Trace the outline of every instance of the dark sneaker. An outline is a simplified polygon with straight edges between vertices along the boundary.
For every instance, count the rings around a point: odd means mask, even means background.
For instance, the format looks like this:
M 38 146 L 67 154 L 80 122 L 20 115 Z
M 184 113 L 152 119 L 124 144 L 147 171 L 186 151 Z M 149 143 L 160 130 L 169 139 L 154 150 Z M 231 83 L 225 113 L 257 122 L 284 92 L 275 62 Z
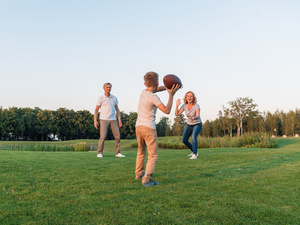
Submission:
M 143 183 L 143 186 L 146 187 L 157 185 L 160 183 L 154 181 L 150 179 L 151 180 L 147 183 Z
M 144 171 L 140 177 L 135 177 L 136 180 L 140 179 L 145 175 Z

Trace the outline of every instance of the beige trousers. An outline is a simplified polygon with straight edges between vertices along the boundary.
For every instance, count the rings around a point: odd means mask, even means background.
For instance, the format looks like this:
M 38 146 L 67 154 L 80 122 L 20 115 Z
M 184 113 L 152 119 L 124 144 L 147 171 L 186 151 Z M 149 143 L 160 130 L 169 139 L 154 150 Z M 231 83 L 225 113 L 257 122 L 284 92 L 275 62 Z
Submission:
M 148 159 L 147 163 L 144 177 L 142 179 L 142 183 L 146 183 L 150 181 L 151 178 L 155 171 L 155 166 L 158 160 L 158 149 L 157 134 L 156 130 L 143 126 L 139 126 L 137 127 L 136 128 L 136 134 L 138 145 L 138 150 L 136 162 L 136 168 L 135 173 L 136 177 L 140 177 L 142 174 L 145 168 L 145 164 L 146 148 L 147 146 L 148 155 Z
M 108 126 L 110 125 L 114 136 L 115 142 L 115 146 L 116 156 L 119 152 L 120 154 L 120 135 L 119 128 L 117 120 L 100 120 L 100 137 L 99 141 L 97 154 L 102 154 L 103 152 L 104 142 L 107 134 Z

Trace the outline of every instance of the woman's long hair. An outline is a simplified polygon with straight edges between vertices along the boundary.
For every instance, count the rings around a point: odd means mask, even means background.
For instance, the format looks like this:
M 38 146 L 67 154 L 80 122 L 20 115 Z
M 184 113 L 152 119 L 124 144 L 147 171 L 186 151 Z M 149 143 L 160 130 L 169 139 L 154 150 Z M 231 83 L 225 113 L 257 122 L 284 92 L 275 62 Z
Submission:
M 197 99 L 195 95 L 192 91 L 188 91 L 185 95 L 183 101 L 184 99 L 184 103 L 187 104 L 188 103 L 187 100 L 187 96 L 190 92 L 193 96 L 193 104 L 196 104 L 197 103 Z

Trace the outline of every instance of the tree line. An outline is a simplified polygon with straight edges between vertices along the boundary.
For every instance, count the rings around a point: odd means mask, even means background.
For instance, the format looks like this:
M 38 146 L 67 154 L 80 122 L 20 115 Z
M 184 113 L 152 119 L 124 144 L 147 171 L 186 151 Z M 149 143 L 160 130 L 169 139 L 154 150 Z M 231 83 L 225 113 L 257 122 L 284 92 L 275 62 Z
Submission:
M 291 136 L 289 137 L 299 136 L 300 132 L 300 110 L 298 109 L 287 112 L 276 110 L 273 114 L 269 111 L 265 112 L 260 112 L 257 108 L 257 104 L 255 104 L 253 99 L 248 97 L 240 97 L 235 100 L 228 102 L 228 107 L 224 106 L 220 110 L 216 119 L 212 121 L 207 120 L 203 121 L 203 127 L 200 136 L 207 137 L 219 137 L 228 136 L 232 137 L 234 136 L 238 137 L 243 136 L 244 133 L 266 133 L 272 136 Z M 174 118 L 174 122 L 171 126 L 170 120 L 167 117 L 163 117 L 157 125 L 158 136 L 182 136 L 186 123 L 185 116 L 182 114 Z
M 60 108 L 56 110 L 44 110 L 36 107 L 34 108 L 22 108 L 14 107 L 7 109 L 0 108 L 0 140 L 13 141 L 17 140 L 28 141 L 42 141 L 65 140 L 88 139 L 99 139 L 99 129 L 95 129 L 94 124 L 94 115 L 87 110 L 75 111 L 64 108 Z M 121 118 L 123 125 L 120 129 L 121 139 L 130 139 L 135 138 L 135 124 L 137 117 L 137 113 L 131 112 L 128 114 L 121 112 Z M 112 131 L 109 128 L 107 138 L 109 140 L 113 139 Z
M 269 112 L 260 112 L 257 108 L 257 104 L 254 103 L 253 99 L 247 97 L 245 98 L 238 98 L 235 100 L 229 102 L 229 108 L 223 106 L 223 110 L 220 110 L 217 119 L 213 121 L 206 121 L 203 126 L 202 135 L 208 137 L 220 137 L 227 135 L 231 137 L 235 135 L 235 136 L 239 137 L 245 133 L 251 133 L 255 132 L 262 133 L 267 133 L 275 137 L 278 136 L 291 136 L 289 137 L 299 136 L 300 132 L 300 110 L 296 109 L 295 111 L 291 110 L 287 113 L 281 110 L 277 110 L 273 113 Z
M 7 109 L 0 108 L 0 140 L 46 141 L 57 140 L 94 139 L 99 139 L 99 130 L 95 129 L 94 124 L 94 115 L 87 110 L 75 111 L 64 108 L 60 108 L 56 110 L 45 110 L 38 108 L 20 108 L 14 107 Z M 218 117 L 212 121 L 206 120 L 203 124 L 203 128 L 199 135 L 204 137 L 241 136 L 245 133 L 251 132 L 266 133 L 276 136 L 295 136 L 300 133 L 300 110 L 290 111 L 286 113 L 278 110 L 274 113 L 268 112 L 259 112 L 257 106 L 251 98 L 237 98 L 237 99 L 228 103 L 229 107 L 223 106 L 223 109 L 219 111 Z M 157 124 L 157 133 L 159 137 L 168 136 L 182 136 L 186 123 L 186 118 L 184 114 L 175 117 L 172 124 L 168 117 L 162 117 Z M 137 112 L 131 112 L 128 114 L 121 112 L 121 118 L 123 125 L 120 129 L 121 139 L 135 139 L 135 125 L 137 117 Z M 113 135 L 109 128 L 107 136 L 107 140 L 113 140 Z

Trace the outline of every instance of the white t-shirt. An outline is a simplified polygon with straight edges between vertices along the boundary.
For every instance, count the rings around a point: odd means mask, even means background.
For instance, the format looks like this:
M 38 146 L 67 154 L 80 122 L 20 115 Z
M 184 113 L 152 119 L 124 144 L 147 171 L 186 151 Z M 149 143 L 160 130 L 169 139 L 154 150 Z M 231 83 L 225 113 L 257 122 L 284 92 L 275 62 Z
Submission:
M 136 127 L 140 126 L 144 126 L 148 127 L 152 129 L 156 129 L 155 120 L 156 118 L 157 106 L 161 104 L 162 102 L 159 97 L 155 94 L 144 89 L 141 94 L 140 97 L 138 107 L 138 115 L 136 123 Z
M 183 108 L 183 110 L 184 110 L 187 117 L 187 124 L 192 125 L 198 124 L 201 123 L 201 119 L 199 116 L 199 119 L 195 120 L 191 120 L 193 119 L 191 118 L 196 116 L 196 110 L 201 108 L 200 107 L 197 103 L 190 109 L 192 110 L 189 110 L 187 104 L 182 105 L 181 108 Z
M 103 120 L 116 120 L 116 113 L 115 106 L 118 105 L 118 100 L 115 96 L 111 95 L 108 97 L 105 95 L 103 95 L 98 98 L 96 105 L 100 106 L 100 119 Z

